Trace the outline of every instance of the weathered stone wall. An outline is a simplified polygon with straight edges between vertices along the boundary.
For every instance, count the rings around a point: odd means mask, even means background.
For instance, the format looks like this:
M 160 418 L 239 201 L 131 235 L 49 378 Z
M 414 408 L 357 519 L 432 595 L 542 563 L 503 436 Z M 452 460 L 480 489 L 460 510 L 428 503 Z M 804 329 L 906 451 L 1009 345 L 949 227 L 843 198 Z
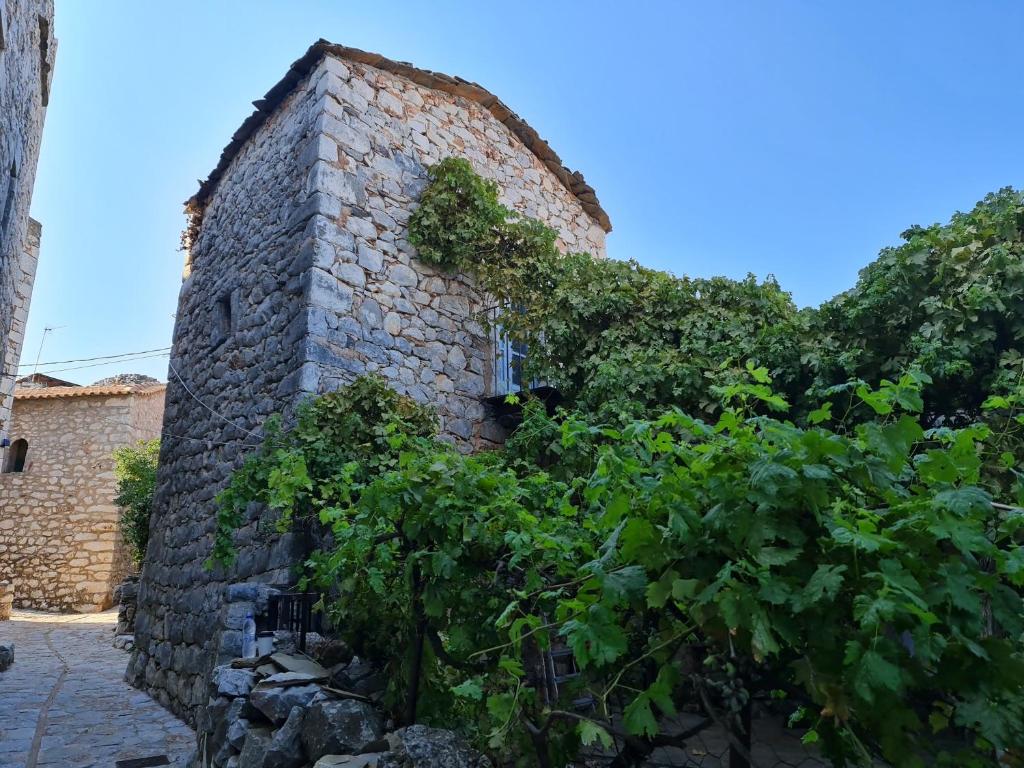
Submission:
M 30 218 L 25 244 L 17 263 L 12 262 L 8 276 L 14 280 L 10 291 L 4 290 L 4 294 L 13 296 L 11 305 L 6 308 L 7 333 L 5 345 L 0 351 L 0 366 L 9 366 L 8 370 L 0 367 L 0 438 L 8 436 L 11 410 L 13 401 L 16 372 L 22 349 L 41 243 L 42 226 L 36 221 Z M 7 448 L 0 446 L 0 467 L 6 459 Z M 0 310 L 1 315 L 6 310 Z
M 316 199 L 305 187 L 304 157 L 313 131 L 315 93 L 300 86 L 239 153 L 209 202 L 186 264 L 186 277 L 181 290 L 170 365 L 162 449 L 149 546 L 139 591 L 135 650 L 128 672 L 130 680 L 180 715 L 193 719 L 195 709 L 206 702 L 206 675 L 215 660 L 214 633 L 224 583 L 258 575 L 268 581 L 289 581 L 293 553 L 289 536 L 273 544 L 258 538 L 256 519 L 239 534 L 240 554 L 232 575 L 203 569 L 211 548 L 216 509 L 214 499 L 239 459 L 257 443 L 260 426 L 268 415 L 288 408 L 299 395 L 298 376 L 305 325 L 303 276 L 308 272 L 314 238 L 310 226 Z
M 427 180 L 426 166 L 452 154 L 468 157 L 480 173 L 498 182 L 504 203 L 557 227 L 562 247 L 604 254 L 604 232 L 566 188 L 511 131 L 478 103 L 415 83 L 379 68 L 327 55 L 314 69 L 290 84 L 291 92 L 228 162 L 205 203 L 187 263 L 177 316 L 164 423 L 164 440 L 149 548 L 140 586 L 135 649 L 127 677 L 190 722 L 206 701 L 206 682 L 218 654 L 216 626 L 225 583 L 253 580 L 276 584 L 293 583 L 298 541 L 261 530 L 258 509 L 238 537 L 238 562 L 227 572 L 202 568 L 212 548 L 217 496 L 240 459 L 258 443 L 261 423 L 273 412 L 289 412 L 303 396 L 335 389 L 363 372 L 379 372 L 397 389 L 438 408 L 443 435 L 467 450 L 501 442 L 501 429 L 486 418 L 481 398 L 490 393 L 492 351 L 478 314 L 490 305 L 467 277 L 440 273 L 418 262 L 407 240 L 407 221 Z
M 0 474 L 0 581 L 13 581 L 16 606 L 57 611 L 95 611 L 111 606 L 113 591 L 127 573 L 130 563 L 118 526 L 120 512 L 113 502 L 116 490 L 112 452 L 119 447 L 159 436 L 159 426 L 153 427 L 154 415 L 162 409 L 163 391 L 146 394 L 17 398 L 13 409 L 12 438 L 28 440 L 27 464 L 24 472 Z
M 466 276 L 441 272 L 417 260 L 407 240 L 407 222 L 427 181 L 426 167 L 450 155 L 465 156 L 480 174 L 496 181 L 504 204 L 555 227 L 563 250 L 584 250 L 604 257 L 604 230 L 584 211 L 579 201 L 507 127 L 478 103 L 423 86 L 379 68 L 328 56 L 312 75 L 318 108 L 316 159 L 308 173 L 308 187 L 321 192 L 321 211 L 316 220 L 317 243 L 311 272 L 303 387 L 313 392 L 332 391 L 362 372 L 380 372 L 397 390 L 438 408 L 442 433 L 469 450 L 503 441 L 502 429 L 486 416 L 481 398 L 492 393 L 494 352 L 481 324 L 481 314 L 494 305 Z
M 39 245 L 40 226 L 28 218 L 56 47 L 53 37 L 53 0 L 4 0 L 0 5 L 0 438 L 7 436 L 15 376 L 20 354 Z

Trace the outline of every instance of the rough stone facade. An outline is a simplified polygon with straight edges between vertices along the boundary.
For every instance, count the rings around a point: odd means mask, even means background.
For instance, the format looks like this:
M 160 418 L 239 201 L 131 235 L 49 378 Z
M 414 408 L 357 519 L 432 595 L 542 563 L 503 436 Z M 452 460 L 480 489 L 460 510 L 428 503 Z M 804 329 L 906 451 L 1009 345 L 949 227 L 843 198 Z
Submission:
M 0 442 L 7 437 L 14 386 L 37 261 L 41 230 L 40 224 L 28 218 L 56 48 L 53 32 L 53 0 L 4 0 L 0 5 Z M 0 462 L 4 450 L 0 446 Z
M 113 591 L 129 571 L 130 563 L 118 526 L 120 512 L 113 502 L 116 492 L 112 452 L 119 447 L 160 436 L 165 385 L 116 386 L 17 388 L 12 419 L 12 439 L 28 441 L 23 471 L 0 472 L 0 581 L 12 581 L 16 607 L 58 611 L 97 611 L 111 606 Z
M 490 304 L 467 276 L 443 273 L 419 262 L 407 240 L 407 222 L 427 181 L 427 166 L 453 154 L 469 159 L 479 173 L 498 182 L 503 202 L 558 229 L 561 247 L 603 255 L 607 218 L 583 178 L 564 169 L 552 150 L 495 97 L 474 84 L 321 41 L 257 105 L 257 111 L 236 134 L 214 173 L 189 204 L 194 217 L 171 354 L 163 444 L 149 548 L 140 586 L 135 651 L 127 676 L 190 721 L 206 700 L 206 681 L 218 653 L 215 637 L 225 583 L 254 579 L 273 584 L 292 584 L 297 552 L 290 536 L 270 536 L 260 530 L 258 510 L 238 535 L 239 557 L 230 572 L 203 570 L 214 537 L 215 497 L 236 465 L 259 441 L 261 423 L 273 412 L 289 412 L 303 397 L 332 390 L 366 372 L 380 373 L 399 391 L 437 407 L 442 434 L 467 451 L 502 441 L 501 427 L 487 418 L 482 398 L 494 393 L 494 348 L 480 321 Z

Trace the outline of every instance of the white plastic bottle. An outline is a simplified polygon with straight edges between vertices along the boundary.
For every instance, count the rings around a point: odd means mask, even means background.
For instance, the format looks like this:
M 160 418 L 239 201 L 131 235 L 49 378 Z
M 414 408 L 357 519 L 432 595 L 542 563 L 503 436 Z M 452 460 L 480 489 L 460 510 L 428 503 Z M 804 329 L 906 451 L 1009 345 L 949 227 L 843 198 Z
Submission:
M 242 627 L 242 658 L 255 658 L 257 654 L 256 633 L 256 625 L 251 611 L 247 615 Z

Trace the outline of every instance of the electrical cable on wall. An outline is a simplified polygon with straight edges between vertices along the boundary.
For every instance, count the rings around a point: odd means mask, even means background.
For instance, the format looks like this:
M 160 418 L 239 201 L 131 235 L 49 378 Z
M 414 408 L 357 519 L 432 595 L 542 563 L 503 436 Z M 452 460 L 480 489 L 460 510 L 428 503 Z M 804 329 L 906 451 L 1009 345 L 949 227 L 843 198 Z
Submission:
M 182 378 L 172 363 L 168 363 L 171 371 L 184 388 L 189 395 L 201 405 L 216 416 L 230 424 L 236 428 L 258 439 L 262 439 L 263 435 L 247 429 L 236 423 L 229 418 L 221 414 L 203 401 L 193 392 Z

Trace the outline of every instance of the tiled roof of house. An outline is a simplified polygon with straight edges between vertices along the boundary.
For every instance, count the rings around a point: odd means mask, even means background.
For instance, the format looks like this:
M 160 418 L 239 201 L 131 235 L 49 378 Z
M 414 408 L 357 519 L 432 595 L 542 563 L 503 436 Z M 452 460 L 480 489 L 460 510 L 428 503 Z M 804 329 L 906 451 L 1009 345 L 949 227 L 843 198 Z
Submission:
M 232 160 L 251 135 L 260 127 L 300 81 L 313 70 L 327 54 L 375 67 L 404 77 L 420 85 L 469 99 L 486 108 L 530 149 L 578 200 L 585 211 L 608 233 L 612 229 L 610 219 L 601 206 L 594 190 L 579 172 L 566 168 L 557 154 L 535 130 L 493 94 L 478 84 L 461 78 L 415 67 L 411 64 L 389 59 L 381 55 L 331 43 L 322 39 L 310 47 L 302 57 L 292 64 L 285 76 L 260 100 L 253 102 L 256 109 L 234 134 L 231 141 L 223 151 L 216 167 L 205 181 L 200 183 L 200 189 L 186 204 L 191 210 L 202 210 Z
M 14 393 L 15 400 L 45 399 L 69 397 L 151 394 L 166 390 L 166 384 L 121 384 L 78 386 L 24 387 L 16 387 Z

